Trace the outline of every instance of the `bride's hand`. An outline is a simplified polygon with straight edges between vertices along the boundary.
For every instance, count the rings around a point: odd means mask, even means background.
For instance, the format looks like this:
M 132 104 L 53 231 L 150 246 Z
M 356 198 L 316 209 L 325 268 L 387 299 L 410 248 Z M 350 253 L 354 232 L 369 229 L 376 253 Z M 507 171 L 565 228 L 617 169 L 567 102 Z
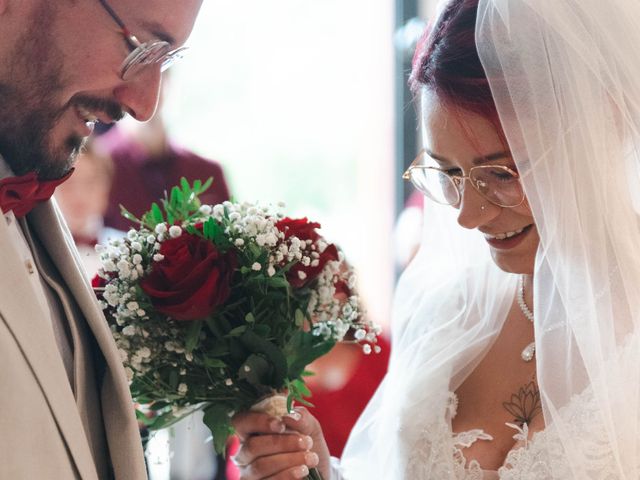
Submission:
M 263 413 L 247 412 L 236 415 L 232 422 L 241 443 L 240 449 L 233 460 L 240 470 L 242 480 L 258 480 L 267 478 L 275 480 L 295 479 L 306 478 L 310 468 L 317 467 L 324 479 L 329 480 L 329 452 L 319 422 L 303 407 L 296 407 L 293 412 L 280 420 Z

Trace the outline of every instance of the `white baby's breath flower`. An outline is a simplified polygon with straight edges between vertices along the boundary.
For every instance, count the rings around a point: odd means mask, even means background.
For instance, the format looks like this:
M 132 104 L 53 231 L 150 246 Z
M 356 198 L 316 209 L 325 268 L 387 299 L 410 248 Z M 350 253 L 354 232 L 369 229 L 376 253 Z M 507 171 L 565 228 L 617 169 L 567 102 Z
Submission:
M 178 393 L 181 395 L 185 395 L 188 391 L 188 386 L 184 383 L 180 383 L 178 386 Z
M 151 357 L 151 350 L 147 347 L 143 347 L 137 351 L 136 354 L 138 356 L 141 358 L 146 359 Z
M 161 223 L 157 225 L 156 226 L 154 230 L 157 235 L 161 235 L 167 232 L 167 228 L 166 224 L 162 223 Z
M 137 241 L 133 241 L 131 244 L 131 247 L 133 251 L 140 252 L 142 249 L 142 245 L 141 243 Z
M 154 254 L 153 259 L 154 261 L 159 262 L 165 259 L 164 255 L 157 253 L 158 254 Z
M 299 270 L 301 271 L 298 271 L 298 276 L 300 280 L 305 280 L 307 278 L 307 274 L 303 271 Z
M 140 254 L 136 253 L 132 258 L 132 261 L 134 265 L 138 265 L 142 262 L 143 258 Z
M 200 205 L 199 212 L 202 214 L 206 216 L 208 216 L 210 215 L 212 211 L 212 207 L 209 205 L 204 204 L 206 205 Z
M 94 248 L 95 252 L 99 254 L 105 253 L 107 249 L 108 248 L 103 245 L 99 244 L 96 244 Z
M 123 328 L 122 333 L 123 335 L 128 336 L 134 336 L 136 331 L 134 326 L 130 325 L 127 325 L 127 326 Z
M 368 344 L 364 344 L 362 348 L 365 355 L 367 355 L 371 354 L 372 348 L 371 350 L 371 346 Z
M 242 247 L 245 243 L 243 239 L 241 238 L 239 238 L 235 240 L 234 243 L 236 247 Z
M 224 215 L 224 206 L 220 204 L 214 206 L 212 212 L 215 217 L 220 218 Z
M 103 267 L 106 272 L 113 272 L 117 270 L 115 263 L 111 260 L 106 260 L 108 261 L 103 262 Z
M 225 381 L 225 385 L 229 386 L 233 385 L 233 382 L 231 378 L 227 378 Z
M 169 236 L 172 238 L 176 238 L 180 237 L 182 233 L 182 229 L 181 227 L 176 225 L 172 225 L 169 229 Z
M 139 308 L 139 306 L 137 302 L 133 301 L 132 302 L 128 302 L 126 306 L 128 310 L 133 311 L 137 311 Z
M 122 349 L 118 349 L 118 351 L 120 358 L 122 362 L 126 362 L 128 358 L 128 352 Z
M 267 269 L 267 274 L 271 277 L 275 275 L 276 271 L 273 265 L 269 265 L 269 267 Z
M 366 337 L 366 331 L 363 329 L 359 329 L 355 332 L 354 336 L 356 340 L 361 341 Z
M 252 270 L 256 271 L 260 271 L 262 268 L 261 264 L 257 262 L 256 262 L 251 266 Z
M 148 244 L 154 244 L 156 240 L 156 237 L 153 235 L 151 234 L 147 236 L 146 240 Z

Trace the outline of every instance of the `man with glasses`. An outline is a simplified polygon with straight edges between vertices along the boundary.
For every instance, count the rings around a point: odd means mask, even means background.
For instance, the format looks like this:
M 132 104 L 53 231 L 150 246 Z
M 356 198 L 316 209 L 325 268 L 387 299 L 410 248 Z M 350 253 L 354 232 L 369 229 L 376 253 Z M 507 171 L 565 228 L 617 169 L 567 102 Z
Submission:
M 77 253 L 55 203 L 49 200 L 56 186 L 71 174 L 74 158 L 97 122 L 110 123 L 121 119 L 126 113 L 143 122 L 155 112 L 162 71 L 181 56 L 202 0 L 0 0 L 0 251 L 0 384 L 0 479 L 146 479 L 139 434 L 121 358 L 79 263 Z

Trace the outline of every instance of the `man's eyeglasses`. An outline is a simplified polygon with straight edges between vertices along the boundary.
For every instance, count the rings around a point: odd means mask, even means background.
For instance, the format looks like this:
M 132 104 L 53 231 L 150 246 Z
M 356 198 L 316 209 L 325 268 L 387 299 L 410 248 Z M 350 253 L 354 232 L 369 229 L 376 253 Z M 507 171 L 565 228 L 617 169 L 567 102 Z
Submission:
M 515 207 L 521 205 L 525 199 L 525 195 L 519 179 L 518 173 L 506 166 L 498 165 L 481 165 L 470 168 L 468 175 L 452 174 L 438 166 L 434 159 L 422 150 L 403 175 L 403 179 L 408 180 L 421 192 L 426 196 L 437 203 L 454 206 L 460 203 L 465 180 L 469 181 L 475 190 L 483 197 L 494 204 L 503 207 Z
M 136 36 L 132 34 L 121 19 L 107 2 L 106 0 L 98 0 L 102 6 L 118 25 L 131 51 L 122 63 L 120 75 L 123 80 L 127 80 L 135 76 L 149 66 L 152 65 L 160 64 L 161 71 L 165 71 L 178 59 L 182 58 L 187 47 L 182 47 L 171 51 L 171 43 L 161 40 L 157 40 L 141 43 Z

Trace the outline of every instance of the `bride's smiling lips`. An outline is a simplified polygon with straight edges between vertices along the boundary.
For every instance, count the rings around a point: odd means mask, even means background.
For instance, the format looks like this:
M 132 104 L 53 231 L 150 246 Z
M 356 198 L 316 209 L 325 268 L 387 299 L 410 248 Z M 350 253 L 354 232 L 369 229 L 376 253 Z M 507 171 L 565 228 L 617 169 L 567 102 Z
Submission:
M 504 250 L 513 248 L 521 243 L 525 239 L 532 229 L 533 223 L 514 230 L 502 232 L 482 232 L 488 244 L 494 248 Z

